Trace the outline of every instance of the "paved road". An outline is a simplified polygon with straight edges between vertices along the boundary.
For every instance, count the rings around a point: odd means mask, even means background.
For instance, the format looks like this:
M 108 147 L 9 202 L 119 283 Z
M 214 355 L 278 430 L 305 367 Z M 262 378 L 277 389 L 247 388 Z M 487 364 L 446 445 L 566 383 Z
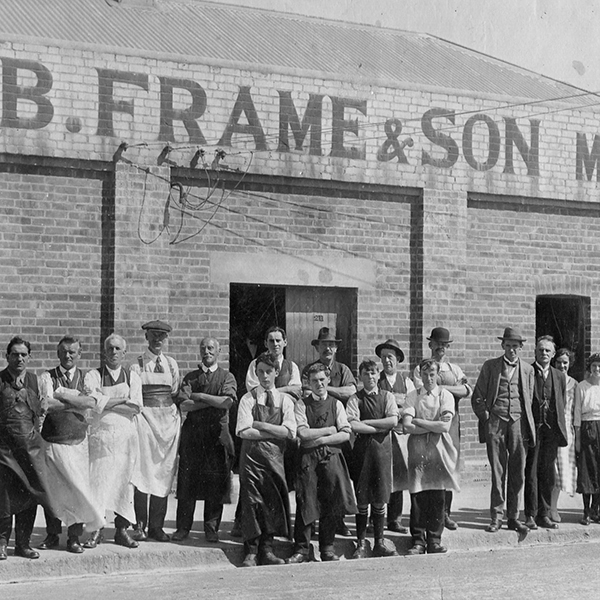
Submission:
M 248 599 L 289 599 L 316 600 L 345 599 L 376 600 L 409 596 L 423 600 L 482 600 L 486 599 L 519 600 L 597 599 L 600 594 L 599 543 L 580 543 L 560 546 L 545 546 L 473 552 L 456 552 L 441 556 L 425 556 L 345 561 L 335 564 L 314 564 L 247 569 L 199 570 L 74 578 L 0 585 L 0 598 L 10 600 L 41 598 L 45 600 L 137 600 Z

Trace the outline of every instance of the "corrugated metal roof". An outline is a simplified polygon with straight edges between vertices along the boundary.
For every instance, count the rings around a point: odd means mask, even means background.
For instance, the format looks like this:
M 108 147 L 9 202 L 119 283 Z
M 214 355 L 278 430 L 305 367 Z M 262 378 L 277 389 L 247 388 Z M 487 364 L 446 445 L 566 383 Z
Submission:
M 17 35 L 111 47 L 115 49 L 177 54 L 202 59 L 242 62 L 301 71 L 317 71 L 356 79 L 375 80 L 496 95 L 544 100 L 577 94 L 581 89 L 551 79 L 429 35 L 325 20 L 195 0 L 110 0 L 0 0 L 0 39 L 14 39 Z

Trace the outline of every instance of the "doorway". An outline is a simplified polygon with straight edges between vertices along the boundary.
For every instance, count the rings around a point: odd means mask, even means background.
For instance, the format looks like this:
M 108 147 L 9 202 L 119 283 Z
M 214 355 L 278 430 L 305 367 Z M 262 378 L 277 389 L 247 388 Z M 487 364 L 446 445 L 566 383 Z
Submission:
M 557 348 L 567 347 L 575 354 L 574 364 L 570 366 L 569 374 L 578 381 L 585 379 L 585 361 L 590 349 L 590 297 L 570 295 L 541 295 L 536 298 L 536 338 L 543 335 L 550 335 L 554 338 Z
M 286 330 L 288 342 L 285 357 L 296 362 L 300 369 L 319 358 L 310 342 L 317 337 L 320 327 L 330 327 L 341 341 L 336 359 L 355 370 L 356 364 L 356 320 L 357 290 L 353 288 L 339 288 L 288 286 L 273 286 L 257 284 L 241 284 L 231 283 L 230 288 L 230 370 L 238 383 L 238 394 L 246 391 L 244 384 L 247 369 L 251 360 L 264 350 L 264 339 L 266 331 L 273 326 L 279 326 Z

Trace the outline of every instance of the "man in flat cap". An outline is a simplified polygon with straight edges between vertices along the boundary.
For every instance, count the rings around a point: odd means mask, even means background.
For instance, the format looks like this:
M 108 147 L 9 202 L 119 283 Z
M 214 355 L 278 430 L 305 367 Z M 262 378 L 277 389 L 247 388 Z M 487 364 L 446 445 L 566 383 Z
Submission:
M 439 364 L 438 379 L 438 386 L 448 391 L 453 395 L 455 403 L 455 410 L 450 429 L 450 436 L 460 458 L 460 426 L 459 403 L 461 399 L 470 395 L 472 390 L 464 373 L 460 367 L 454 363 L 450 363 L 447 359 L 447 352 L 452 342 L 449 330 L 443 327 L 434 327 L 431 332 L 430 337 L 427 338 L 431 352 L 431 357 Z M 445 494 L 445 527 L 450 530 L 457 530 L 458 524 L 449 517 L 454 493 L 448 489 Z M 414 370 L 413 377 L 416 388 L 420 389 L 423 385 L 419 365 Z M 457 458 L 457 471 L 459 463 L 459 458 Z
M 473 410 L 479 421 L 479 439 L 481 443 L 486 443 L 492 478 L 490 514 L 491 521 L 485 530 L 493 534 L 501 527 L 505 505 L 504 483 L 507 479 L 506 501 L 508 521 L 507 527 L 523 535 L 529 531 L 528 527 L 519 520 L 519 496 L 524 485 L 524 474 L 528 447 L 536 444 L 536 432 L 532 409 L 532 402 L 535 384 L 534 370 L 532 366 L 520 360 L 519 355 L 525 340 L 514 328 L 506 327 L 501 338 L 504 355 L 487 361 L 482 366 L 471 400 Z
M 340 401 L 345 408 L 349 399 L 357 390 L 356 380 L 350 369 L 345 365 L 335 360 L 339 344 L 343 341 L 337 338 L 329 327 L 324 327 L 319 330 L 317 338 L 312 340 L 311 344 L 319 354 L 318 360 L 304 367 L 302 374 L 303 393 L 305 397 L 310 397 L 311 391 L 308 374 L 309 370 L 313 365 L 322 364 L 329 370 L 329 380 L 327 388 L 328 395 Z M 336 533 L 348 537 L 352 535 L 343 520 L 339 521 Z M 350 460 L 350 444 L 343 444 L 343 450 L 346 460 Z
M 134 500 L 136 517 L 136 524 L 132 538 L 141 541 L 148 537 L 164 543 L 170 539 L 163 529 L 167 507 L 168 495 L 171 490 L 176 471 L 176 463 L 181 426 L 181 417 L 175 401 L 179 387 L 179 369 L 175 360 L 162 352 L 172 327 L 165 322 L 156 319 L 142 325 L 148 345 L 145 351 L 130 368 L 142 380 L 142 393 L 144 406 L 140 414 L 136 417 L 138 430 L 140 453 L 133 479 L 135 490 Z M 148 507 L 148 494 L 150 498 Z
M 393 394 L 399 411 L 398 425 L 392 430 L 392 491 L 387 509 L 387 526 L 390 531 L 407 534 L 409 530 L 401 524 L 403 505 L 403 490 L 408 490 L 408 457 L 407 436 L 402 425 L 402 415 L 407 394 L 415 389 L 413 382 L 399 371 L 398 367 L 404 360 L 404 353 L 395 339 L 390 338 L 376 347 L 375 352 L 382 362 L 383 369 L 380 373 L 378 385 L 380 390 L 388 391 Z

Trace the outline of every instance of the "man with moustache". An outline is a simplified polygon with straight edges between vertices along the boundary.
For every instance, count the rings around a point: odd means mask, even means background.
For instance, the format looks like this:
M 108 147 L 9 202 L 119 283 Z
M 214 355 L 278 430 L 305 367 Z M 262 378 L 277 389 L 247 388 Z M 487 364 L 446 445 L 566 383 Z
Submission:
M 178 473 L 176 531 L 171 538 L 175 543 L 188 537 L 193 524 L 196 500 L 204 500 L 204 531 L 207 542 L 215 543 L 219 541 L 218 533 L 223 511 L 223 504 L 231 502 L 231 472 L 234 455 L 234 447 L 229 428 L 229 411 L 236 399 L 236 382 L 233 375 L 218 365 L 220 346 L 216 338 L 203 338 L 200 343 L 201 364 L 198 369 L 184 376 L 179 396 L 180 408 L 187 416 L 183 426 L 179 451 L 179 468 Z
M 46 463 L 44 459 L 44 442 L 39 432 L 39 424 L 42 410 L 37 377 L 26 370 L 31 354 L 31 344 L 17 335 L 11 339 L 6 350 L 7 367 L 0 372 L 0 561 L 7 559 L 7 546 L 12 530 L 12 521 L 15 514 L 15 555 L 30 559 L 39 559 L 39 553 L 30 547 L 30 540 L 35 520 L 38 502 L 52 511 L 48 494 Z
M 39 381 L 41 397 L 47 413 L 43 423 L 42 436 L 48 443 L 46 449 L 46 461 L 49 475 L 48 479 L 49 491 L 56 509 L 56 514 L 45 511 L 47 537 L 38 548 L 45 550 L 58 547 L 62 530 L 61 521 L 67 525 L 67 550 L 72 553 L 83 553 L 83 547 L 80 542 L 84 525 L 90 530 L 96 530 L 102 527 L 103 517 L 94 506 L 90 483 L 88 434 L 88 414 L 96 405 L 96 400 L 84 394 L 84 373 L 76 366 L 81 357 L 82 347 L 78 339 L 67 335 L 60 340 L 57 347 L 57 354 L 60 364 L 42 374 Z
M 448 391 L 453 395 L 455 403 L 455 410 L 450 429 L 450 436 L 458 453 L 457 464 L 457 470 L 460 458 L 460 418 L 459 403 L 461 399 L 470 395 L 472 390 L 464 373 L 459 366 L 447 360 L 447 352 L 452 342 L 449 330 L 442 327 L 437 327 L 432 329 L 430 337 L 427 338 L 431 352 L 431 358 L 439 363 L 438 386 Z M 450 516 L 453 494 L 452 490 L 445 490 L 445 514 L 444 527 L 450 530 L 456 530 L 458 525 Z M 420 389 L 423 385 L 420 373 L 420 367 L 416 366 L 413 377 L 416 388 Z
M 566 389 L 566 380 L 562 372 L 549 365 L 557 350 L 552 336 L 544 335 L 537 339 L 535 354 L 536 359 L 533 365 L 535 373 L 535 381 L 533 401 L 533 414 L 536 427 L 536 444 L 528 450 L 525 472 L 525 510 L 526 518 L 525 525 L 531 529 L 537 529 L 538 526 L 549 529 L 558 529 L 558 524 L 552 521 L 549 516 L 551 507 L 552 495 L 556 477 L 555 464 L 559 446 L 567 446 L 567 429 L 565 419 Z
M 504 483 L 507 479 L 506 501 L 508 528 L 525 535 L 530 529 L 519 520 L 519 494 L 523 488 L 525 465 L 528 447 L 536 444 L 536 430 L 532 409 L 532 402 L 535 384 L 534 370 L 532 366 L 520 360 L 519 356 L 525 340 L 514 328 L 506 327 L 500 340 L 504 355 L 483 363 L 471 400 L 472 408 L 479 421 L 479 441 L 486 444 L 492 479 L 490 502 L 490 524 L 486 527 L 486 532 L 495 533 L 501 528 L 505 505 L 505 494 Z
M 148 345 L 145 351 L 129 369 L 140 377 L 142 384 L 143 410 L 136 417 L 140 448 L 138 464 L 133 477 L 136 524 L 131 537 L 138 541 L 143 541 L 148 537 L 160 542 L 167 542 L 170 538 L 163 530 L 169 496 L 174 481 L 181 426 L 181 417 L 175 402 L 179 389 L 179 370 L 176 361 L 162 352 L 167 342 L 168 336 L 172 329 L 170 325 L 160 320 L 154 320 L 142 325 Z

